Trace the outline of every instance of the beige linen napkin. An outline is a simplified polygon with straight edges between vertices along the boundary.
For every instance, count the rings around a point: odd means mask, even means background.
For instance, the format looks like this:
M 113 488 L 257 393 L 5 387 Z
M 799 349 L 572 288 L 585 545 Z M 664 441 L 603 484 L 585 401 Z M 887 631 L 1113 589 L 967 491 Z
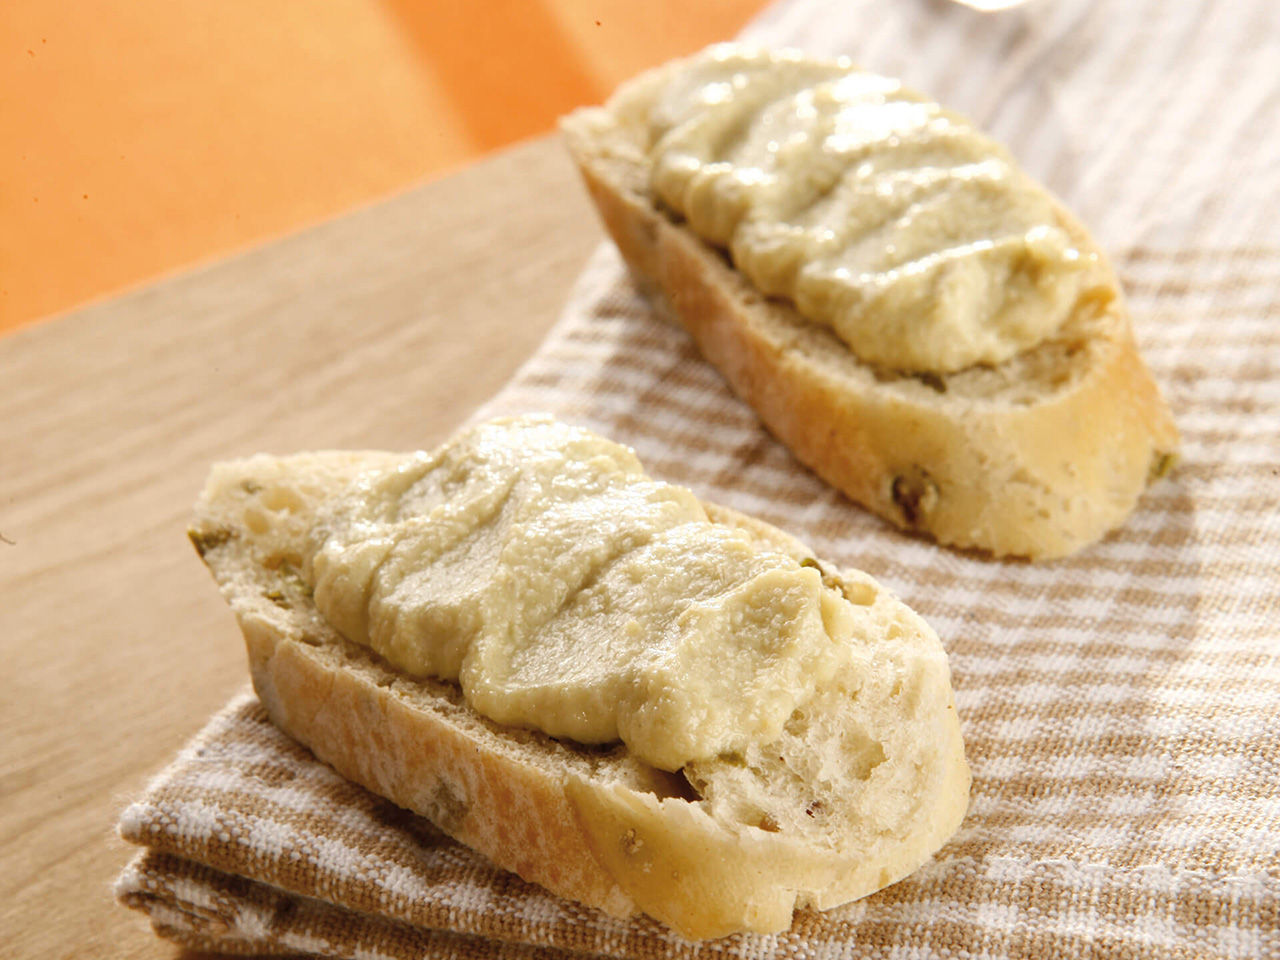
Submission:
M 1183 461 L 1172 477 L 1151 490 L 1124 528 L 1074 558 L 1043 565 L 983 560 L 902 535 L 845 501 L 793 461 L 698 357 L 684 333 L 655 319 L 607 246 L 589 264 L 560 324 L 534 358 L 480 415 L 545 409 L 633 445 L 652 473 L 796 532 L 822 555 L 873 573 L 931 621 L 948 648 L 974 782 L 971 809 L 958 835 L 922 870 L 888 890 L 825 914 L 801 913 L 789 933 L 688 944 L 648 921 L 620 922 L 549 896 L 442 837 L 428 824 L 344 782 L 271 727 L 250 694 L 231 703 L 122 818 L 123 836 L 147 847 L 118 883 L 121 899 L 148 912 L 159 933 L 191 946 L 233 952 L 306 952 L 336 957 L 603 955 L 626 957 L 1218 957 L 1280 957 L 1280 304 L 1280 8 L 1268 0 L 1208 3 L 1044 1 L 990 16 L 941 2 L 789 1 L 768 10 L 748 36 L 850 55 L 970 113 L 1081 215 L 1113 257 L 1129 295 L 1138 339 L 1184 433 Z

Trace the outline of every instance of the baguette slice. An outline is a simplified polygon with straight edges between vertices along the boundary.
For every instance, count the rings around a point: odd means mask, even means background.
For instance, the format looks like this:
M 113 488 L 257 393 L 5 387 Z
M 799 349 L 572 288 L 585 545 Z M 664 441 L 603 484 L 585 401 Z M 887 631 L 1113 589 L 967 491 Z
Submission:
M 273 721 L 341 774 L 436 823 L 443 831 L 531 882 L 621 918 L 644 912 L 691 938 L 717 937 L 739 931 L 775 932 L 789 927 L 795 907 L 824 909 L 870 893 L 916 870 L 958 828 L 967 804 L 969 782 L 945 654 L 935 634 L 920 618 L 864 574 L 823 571 L 824 580 L 871 609 L 877 630 L 865 639 L 871 665 L 856 696 L 821 695 L 792 716 L 781 739 L 740 756 L 715 758 L 670 774 L 642 763 L 622 745 L 587 746 L 492 722 L 468 707 L 456 683 L 410 678 L 334 630 L 318 611 L 302 574 L 307 538 L 318 508 L 365 470 L 386 465 L 390 453 L 323 452 L 276 458 L 265 456 L 216 465 L 199 500 L 190 536 L 233 610 L 245 637 L 254 687 Z M 801 544 L 766 524 L 710 506 L 712 520 L 743 528 L 760 546 L 816 563 Z
M 626 83 L 604 107 L 581 109 L 561 121 L 566 141 L 606 227 L 643 291 L 690 333 L 701 352 L 799 460 L 852 499 L 901 528 L 930 535 L 942 544 L 1034 559 L 1057 558 L 1081 549 L 1123 522 L 1148 484 L 1169 471 L 1179 439 L 1168 408 L 1137 350 L 1123 298 L 1110 267 L 1099 255 L 1100 283 L 1083 296 L 1062 326 L 1046 340 L 996 366 L 977 365 L 952 373 L 912 373 L 865 364 L 827 328 L 806 320 L 786 301 L 766 298 L 734 268 L 725 253 L 705 243 L 657 200 L 650 184 L 649 124 L 652 105 L 686 61 L 675 61 Z M 1072 215 L 1055 203 L 1059 225 L 1082 252 L 1097 252 L 1096 245 Z

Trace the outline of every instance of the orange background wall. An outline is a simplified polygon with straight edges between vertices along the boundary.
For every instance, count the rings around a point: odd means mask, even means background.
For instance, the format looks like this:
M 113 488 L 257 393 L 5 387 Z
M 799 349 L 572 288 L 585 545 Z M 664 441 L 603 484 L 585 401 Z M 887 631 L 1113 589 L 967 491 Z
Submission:
M 494 2 L 370 0 L 5 0 L 0 5 L 0 331 L 175 269 L 286 232 L 468 161 L 496 147 L 552 128 L 557 116 L 578 104 L 599 101 L 622 80 L 648 66 L 733 35 L 765 0 L 610 0 L 498 0 Z

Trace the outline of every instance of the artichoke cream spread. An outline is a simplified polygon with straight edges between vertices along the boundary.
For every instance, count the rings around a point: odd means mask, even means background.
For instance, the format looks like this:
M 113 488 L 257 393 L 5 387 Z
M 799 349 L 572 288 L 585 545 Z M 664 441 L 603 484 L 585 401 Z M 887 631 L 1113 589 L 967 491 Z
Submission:
M 789 299 L 804 318 L 828 326 L 862 361 L 904 371 L 950 372 L 978 363 L 997 364 L 1043 340 L 1063 323 L 1088 285 L 1095 283 L 1096 254 L 1076 249 L 1049 194 L 1018 169 L 1006 151 L 964 119 L 887 78 L 858 70 L 845 60 L 816 61 L 797 54 L 758 52 L 721 45 L 675 67 L 658 90 L 647 114 L 652 190 L 705 241 L 727 249 L 737 269 L 764 294 Z
M 368 646 L 406 674 L 458 680 L 470 706 L 494 720 L 590 744 L 623 740 L 639 758 L 666 770 L 778 738 L 788 717 L 819 689 L 841 683 L 858 654 L 851 642 L 871 608 L 847 600 L 811 563 L 761 546 L 739 529 L 713 522 L 689 489 L 649 479 L 631 449 L 542 416 L 482 423 L 435 452 L 412 454 L 363 476 L 318 520 L 313 532 L 308 574 L 319 611 L 348 639 Z

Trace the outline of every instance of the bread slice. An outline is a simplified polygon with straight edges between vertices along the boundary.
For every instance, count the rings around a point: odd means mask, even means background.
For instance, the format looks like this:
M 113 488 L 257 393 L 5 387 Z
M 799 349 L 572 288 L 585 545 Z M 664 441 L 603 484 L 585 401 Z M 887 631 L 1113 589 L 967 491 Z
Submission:
M 1136 347 L 1123 297 L 1109 265 L 1098 255 L 1099 281 L 1081 296 L 1067 320 L 1047 339 L 995 366 L 977 365 L 951 373 L 912 373 L 862 363 L 828 328 L 803 319 L 787 301 L 766 298 L 738 272 L 724 252 L 707 244 L 658 201 L 650 185 L 650 115 L 654 103 L 685 61 L 677 61 L 642 75 L 622 87 L 605 107 L 581 109 L 561 121 L 565 138 L 607 229 L 643 291 L 691 334 L 699 349 L 797 458 L 846 495 L 901 528 L 930 535 L 945 545 L 1036 559 L 1057 558 L 1081 549 L 1124 521 L 1149 483 L 1171 469 L 1179 439 L 1171 415 Z M 1058 224 L 1081 252 L 1098 252 L 1084 228 L 1057 203 Z
M 827 908 L 870 893 L 916 870 L 957 828 L 966 810 L 969 782 L 945 654 L 935 634 L 920 618 L 864 574 L 820 568 L 825 582 L 871 611 L 875 634 L 861 638 L 866 666 L 857 695 L 821 694 L 793 714 L 777 742 L 666 772 L 642 763 L 622 745 L 586 746 L 490 721 L 467 706 L 456 683 L 411 678 L 334 630 L 317 610 L 305 573 L 308 537 L 318 510 L 364 471 L 389 464 L 390 453 L 322 452 L 275 458 L 263 455 L 215 466 L 197 505 L 190 538 L 214 576 L 243 630 L 255 689 L 274 722 L 345 776 L 421 815 L 503 867 L 558 894 L 622 917 L 645 912 L 690 938 L 785 930 L 796 907 Z M 818 564 L 802 545 L 774 528 L 724 509 L 707 507 L 714 521 L 742 528 L 762 547 Z

